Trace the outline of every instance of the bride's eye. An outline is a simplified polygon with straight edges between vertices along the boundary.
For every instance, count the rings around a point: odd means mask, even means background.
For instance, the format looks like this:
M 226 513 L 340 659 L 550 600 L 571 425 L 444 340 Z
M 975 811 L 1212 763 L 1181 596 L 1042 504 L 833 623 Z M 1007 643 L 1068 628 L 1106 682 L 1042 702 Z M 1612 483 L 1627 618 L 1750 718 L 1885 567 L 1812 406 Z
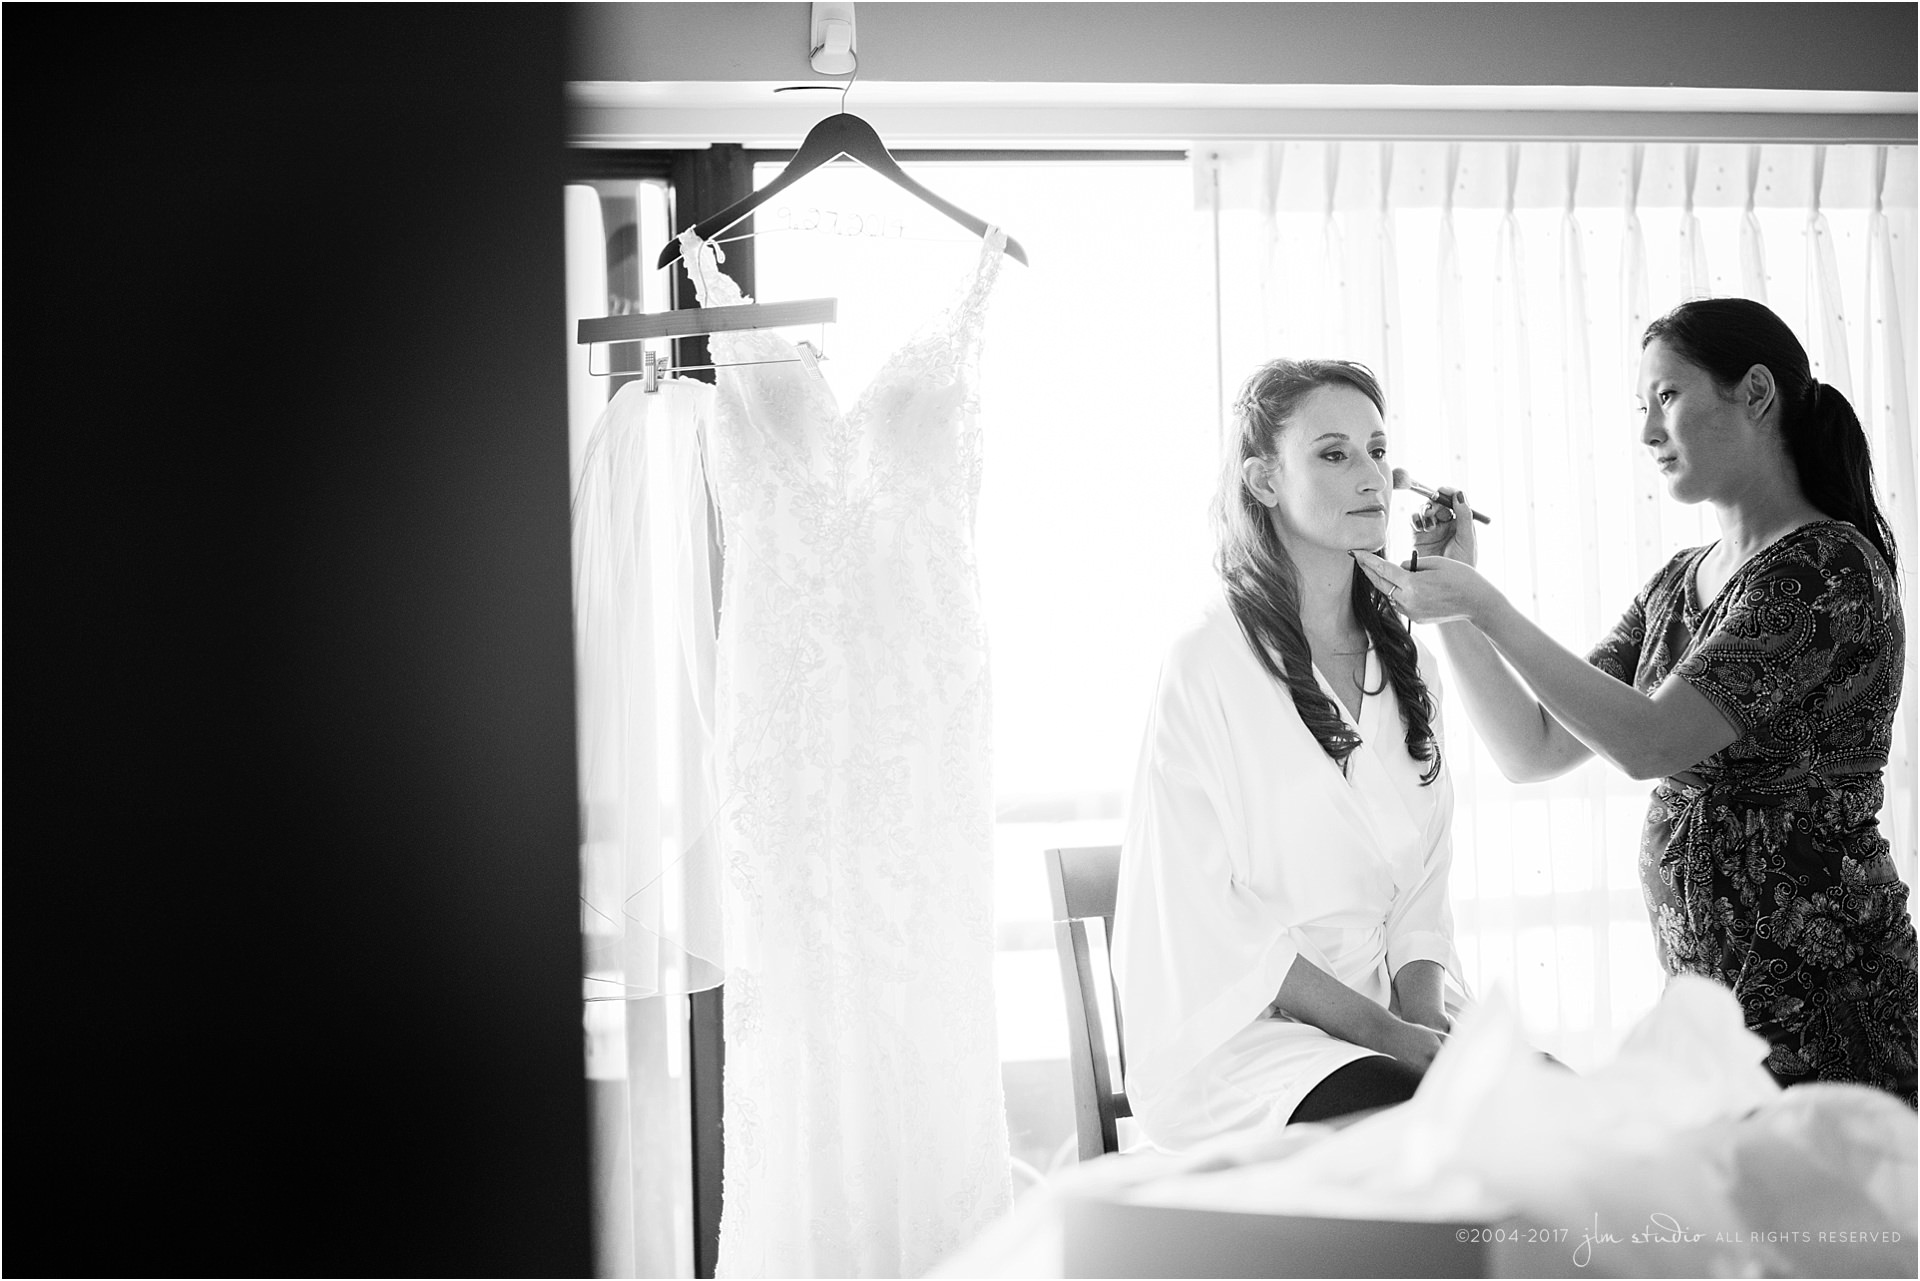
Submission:
M 1387 451 L 1383 445 L 1370 450 L 1370 454 L 1376 461 L 1385 459 Z
M 1340 462 L 1345 460 L 1347 456 L 1346 451 L 1337 449 L 1328 451 L 1323 456 L 1328 462 Z

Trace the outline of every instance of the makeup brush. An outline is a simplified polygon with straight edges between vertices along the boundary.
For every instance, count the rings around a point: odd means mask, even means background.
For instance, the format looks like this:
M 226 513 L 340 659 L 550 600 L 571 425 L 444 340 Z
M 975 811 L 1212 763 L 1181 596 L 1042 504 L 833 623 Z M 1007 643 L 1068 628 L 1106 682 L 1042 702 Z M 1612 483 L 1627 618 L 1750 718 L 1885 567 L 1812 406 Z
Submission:
M 1395 490 L 1411 490 L 1433 501 L 1446 502 L 1437 491 L 1413 479 L 1404 468 L 1394 467 L 1392 471 L 1392 485 Z M 1473 519 L 1483 524 L 1491 524 L 1490 517 L 1476 508 L 1472 513 Z

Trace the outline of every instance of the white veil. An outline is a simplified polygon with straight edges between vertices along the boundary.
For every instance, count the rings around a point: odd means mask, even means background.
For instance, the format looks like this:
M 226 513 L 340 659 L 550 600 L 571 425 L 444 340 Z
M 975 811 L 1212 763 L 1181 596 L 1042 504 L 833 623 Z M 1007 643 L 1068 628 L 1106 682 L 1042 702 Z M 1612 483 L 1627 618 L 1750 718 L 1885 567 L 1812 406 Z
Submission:
M 572 504 L 575 628 L 582 842 L 581 897 L 587 1000 L 627 1000 L 706 989 L 722 981 L 722 932 L 712 751 L 715 640 L 710 507 L 702 462 L 713 389 L 703 383 L 671 381 L 649 395 L 635 381 L 622 388 L 598 419 L 585 445 Z

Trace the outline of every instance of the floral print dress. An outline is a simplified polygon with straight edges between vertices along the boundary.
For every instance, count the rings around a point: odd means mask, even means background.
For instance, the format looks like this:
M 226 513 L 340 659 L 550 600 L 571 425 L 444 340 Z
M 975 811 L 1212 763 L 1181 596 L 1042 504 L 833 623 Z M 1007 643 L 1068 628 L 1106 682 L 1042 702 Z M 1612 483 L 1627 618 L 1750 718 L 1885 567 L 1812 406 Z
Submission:
M 1649 695 L 1673 673 L 1713 702 L 1742 733 L 1736 743 L 1654 787 L 1642 835 L 1639 870 L 1661 962 L 1669 974 L 1699 973 L 1731 987 L 1751 1029 L 1772 1045 L 1766 1066 L 1785 1085 L 1818 1080 L 1871 1083 L 1915 1103 L 1916 951 L 1907 895 L 1876 821 L 1902 677 L 1904 627 L 1893 578 L 1874 546 L 1850 524 L 1828 520 L 1802 526 L 1750 557 L 1704 607 L 1695 601 L 1695 570 L 1712 545 L 1680 552 L 1652 579 L 1587 661 Z

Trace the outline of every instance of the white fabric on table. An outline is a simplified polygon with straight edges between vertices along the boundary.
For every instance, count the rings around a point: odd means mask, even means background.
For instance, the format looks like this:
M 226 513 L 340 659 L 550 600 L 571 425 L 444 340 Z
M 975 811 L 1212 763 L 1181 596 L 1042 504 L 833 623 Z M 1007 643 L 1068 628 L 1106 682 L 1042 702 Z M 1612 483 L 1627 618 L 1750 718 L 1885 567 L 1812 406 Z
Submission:
M 1489 1274 L 1520 1276 L 1913 1276 L 1920 1155 L 1912 1112 L 1889 1093 L 1857 1084 L 1814 1083 L 1782 1091 L 1762 1066 L 1767 1044 L 1748 1030 L 1730 992 L 1699 976 L 1681 975 L 1603 1067 L 1584 1077 L 1552 1065 L 1531 1049 L 1515 1009 L 1499 988 L 1463 1017 L 1411 1101 L 1338 1130 L 1319 1124 L 1217 1140 L 1177 1156 L 1118 1155 L 1071 1168 L 1027 1196 L 1008 1220 L 937 1271 L 940 1277 L 1064 1276 L 1065 1201 L 1077 1197 L 1193 1210 L 1353 1219 L 1360 1235 L 1370 1220 L 1420 1220 L 1502 1226 Z M 1195 1259 L 1199 1276 L 1221 1259 Z

